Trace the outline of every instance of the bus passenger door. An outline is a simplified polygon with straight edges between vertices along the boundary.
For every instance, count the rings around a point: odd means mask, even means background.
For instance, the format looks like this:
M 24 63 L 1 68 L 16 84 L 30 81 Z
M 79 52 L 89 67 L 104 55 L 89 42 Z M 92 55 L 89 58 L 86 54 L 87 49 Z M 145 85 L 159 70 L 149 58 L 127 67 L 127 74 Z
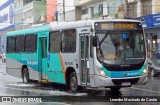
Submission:
M 46 66 L 47 60 L 47 38 L 43 37 L 45 38 L 40 38 L 39 45 L 39 52 L 40 50 L 39 55 L 39 64 L 40 76 L 40 80 L 39 78 L 40 82 L 42 80 L 46 80 L 47 78 L 46 74 L 47 76 L 47 64 Z
M 90 67 L 89 69 L 89 35 L 85 34 L 81 34 L 80 37 L 80 68 L 81 72 L 80 70 L 81 74 L 80 72 L 81 76 L 81 80 L 83 86 L 84 85 L 90 84 L 89 71 Z

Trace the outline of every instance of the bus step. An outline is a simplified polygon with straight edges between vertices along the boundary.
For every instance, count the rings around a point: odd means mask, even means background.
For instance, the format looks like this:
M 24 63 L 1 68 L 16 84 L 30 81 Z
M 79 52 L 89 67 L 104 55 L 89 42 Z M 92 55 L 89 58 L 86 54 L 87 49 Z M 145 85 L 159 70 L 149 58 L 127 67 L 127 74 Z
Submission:
M 40 80 L 39 82 L 45 84 L 49 83 L 48 82 L 48 80 L 42 79 L 44 80 Z

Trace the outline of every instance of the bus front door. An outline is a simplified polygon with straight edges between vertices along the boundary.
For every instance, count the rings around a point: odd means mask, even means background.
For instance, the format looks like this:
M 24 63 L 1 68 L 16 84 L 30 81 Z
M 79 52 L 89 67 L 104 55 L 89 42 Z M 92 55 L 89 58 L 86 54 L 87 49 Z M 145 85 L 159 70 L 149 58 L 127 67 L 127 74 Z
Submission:
M 86 85 L 90 83 L 89 72 L 89 68 L 90 70 L 89 65 L 89 35 L 85 34 L 81 34 L 80 37 L 80 66 L 81 74 L 80 72 L 81 76 L 81 81 L 82 85 Z
M 39 59 L 40 66 L 39 64 L 40 74 L 40 80 L 39 78 L 40 82 L 46 81 L 44 80 L 47 80 L 47 75 L 46 77 L 47 73 L 46 75 L 47 71 L 47 64 L 46 66 L 47 60 L 47 38 L 40 38 L 39 49 L 40 50 L 39 54 L 40 60 Z

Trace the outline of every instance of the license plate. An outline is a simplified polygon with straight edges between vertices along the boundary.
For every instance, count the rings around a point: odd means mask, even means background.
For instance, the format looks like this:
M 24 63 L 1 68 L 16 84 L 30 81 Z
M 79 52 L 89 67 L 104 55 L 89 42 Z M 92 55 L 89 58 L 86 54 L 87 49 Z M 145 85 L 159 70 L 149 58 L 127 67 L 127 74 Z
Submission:
M 122 86 L 130 86 L 132 84 L 129 82 L 122 82 Z

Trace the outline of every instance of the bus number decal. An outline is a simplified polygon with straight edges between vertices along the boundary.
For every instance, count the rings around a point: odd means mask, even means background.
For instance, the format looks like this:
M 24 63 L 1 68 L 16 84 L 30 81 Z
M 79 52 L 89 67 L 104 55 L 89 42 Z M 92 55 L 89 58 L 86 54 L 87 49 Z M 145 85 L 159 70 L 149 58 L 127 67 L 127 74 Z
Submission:
M 73 65 L 73 62 L 65 62 L 66 65 Z
M 27 61 L 27 65 L 38 65 L 38 61 Z

